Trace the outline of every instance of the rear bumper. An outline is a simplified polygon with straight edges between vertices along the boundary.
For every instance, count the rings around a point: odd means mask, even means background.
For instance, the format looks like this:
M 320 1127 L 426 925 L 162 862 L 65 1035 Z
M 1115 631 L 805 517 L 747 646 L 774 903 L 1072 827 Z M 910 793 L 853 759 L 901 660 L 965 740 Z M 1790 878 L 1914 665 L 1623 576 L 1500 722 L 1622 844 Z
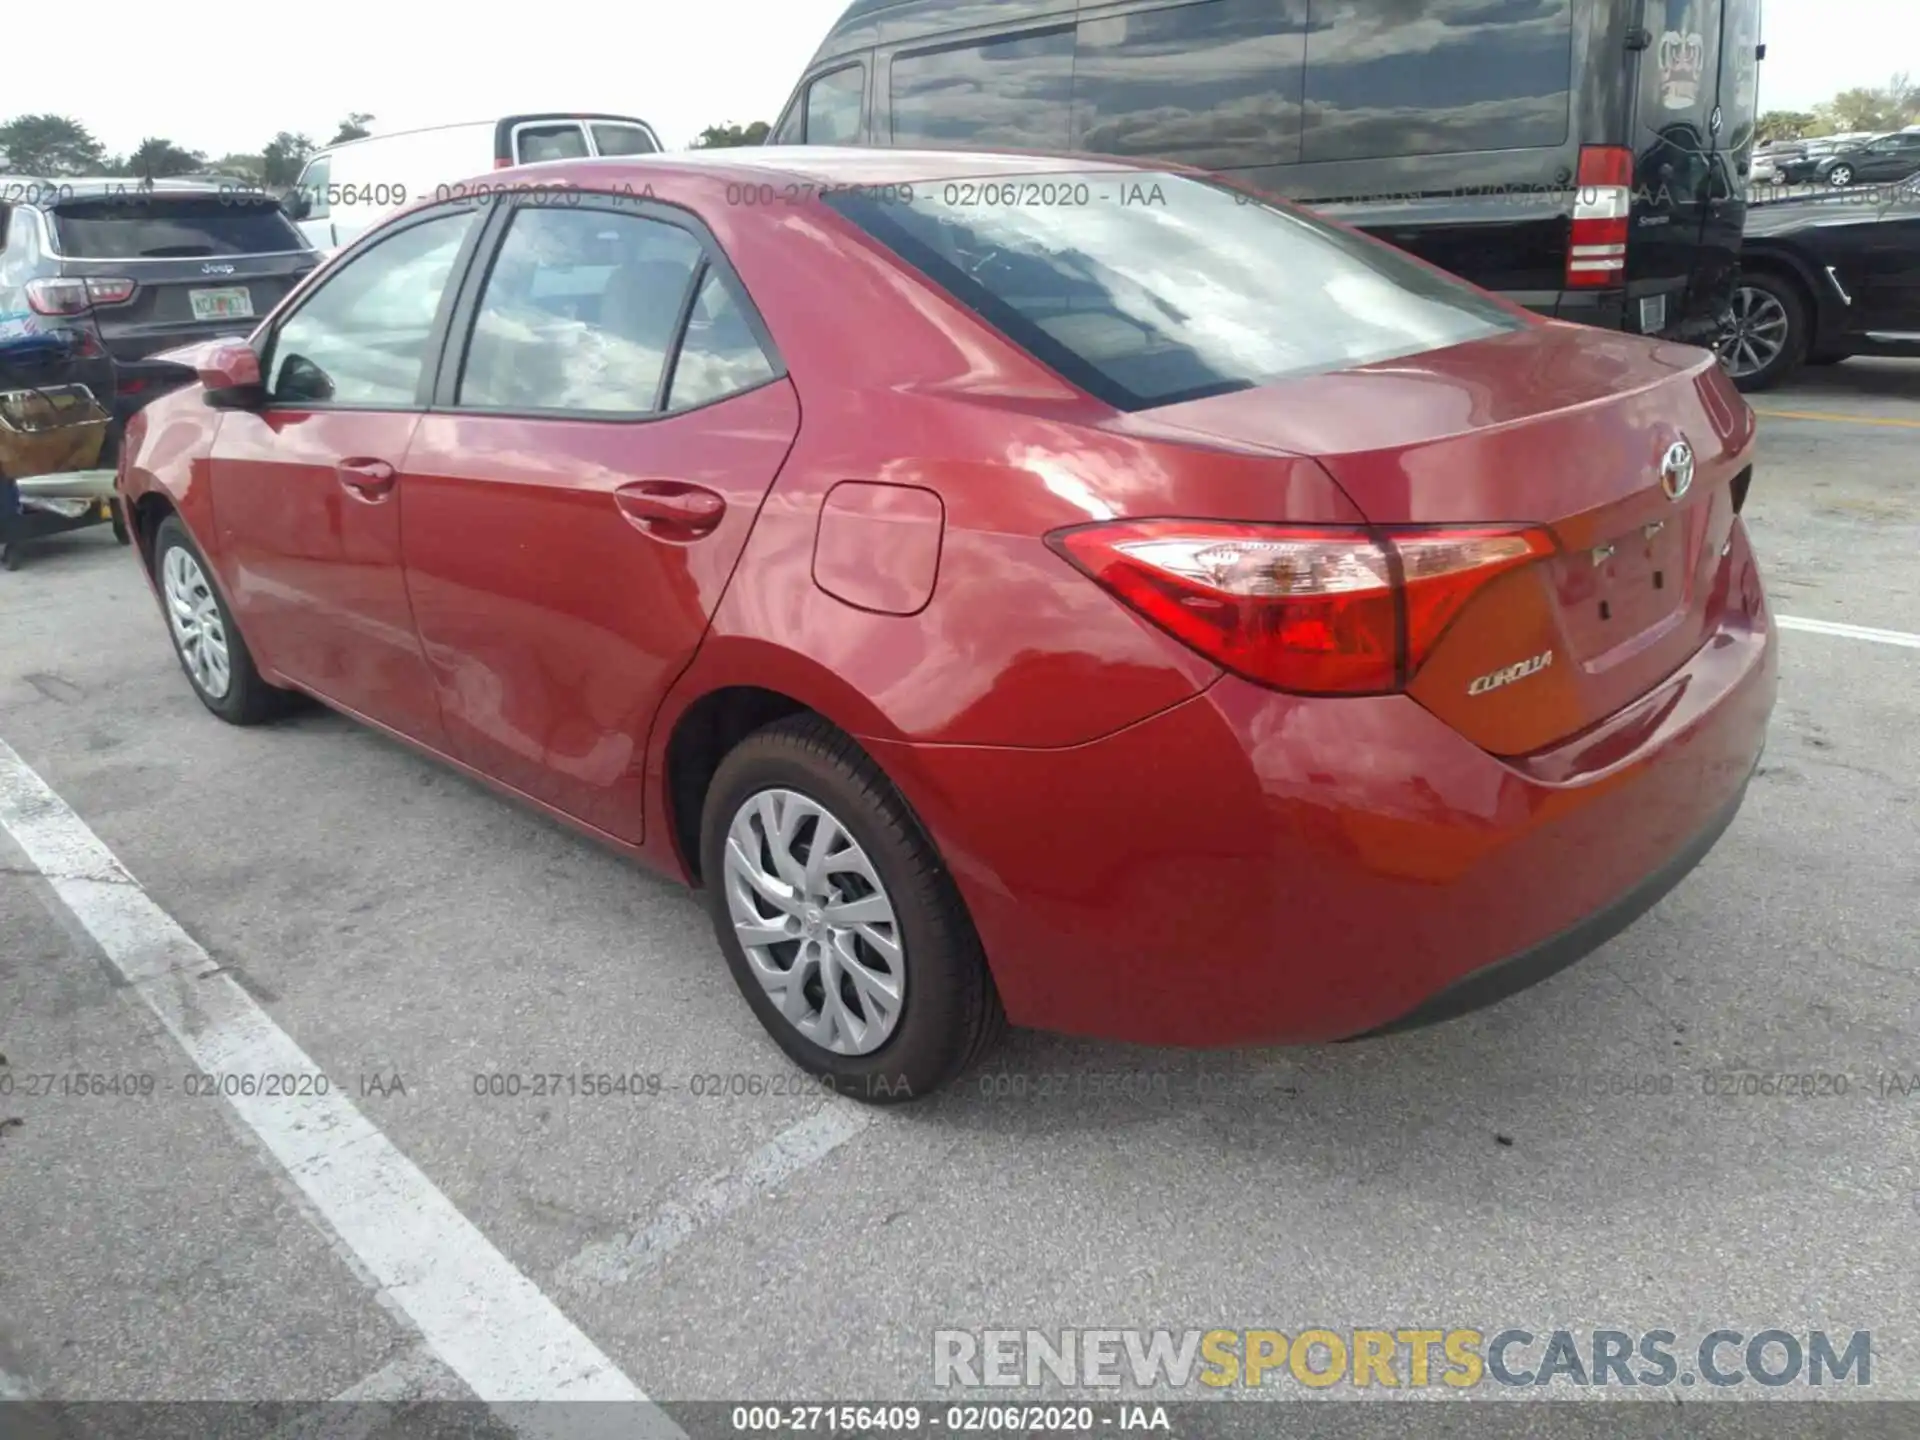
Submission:
M 1677 854 L 1611 904 L 1578 921 L 1560 933 L 1524 951 L 1473 972 L 1431 996 L 1398 1019 L 1352 1038 L 1369 1039 L 1415 1029 L 1453 1019 L 1496 1003 L 1567 968 L 1627 929 L 1678 885 L 1704 859 L 1732 823 L 1745 799 L 1747 784 L 1744 780 L 1730 803 Z
M 1406 696 L 1325 700 L 1281 696 L 1228 676 L 1197 697 L 1092 745 L 1042 751 L 869 742 L 939 843 L 978 928 L 1009 1016 L 1018 1025 L 1146 1043 L 1202 1046 L 1333 1041 L 1431 1022 L 1495 1000 L 1570 963 L 1618 933 L 1697 864 L 1733 817 L 1761 752 L 1777 683 L 1777 645 L 1744 542 L 1733 553 L 1737 610 L 1682 668 L 1629 709 L 1549 752 L 1512 761 L 1487 755 Z

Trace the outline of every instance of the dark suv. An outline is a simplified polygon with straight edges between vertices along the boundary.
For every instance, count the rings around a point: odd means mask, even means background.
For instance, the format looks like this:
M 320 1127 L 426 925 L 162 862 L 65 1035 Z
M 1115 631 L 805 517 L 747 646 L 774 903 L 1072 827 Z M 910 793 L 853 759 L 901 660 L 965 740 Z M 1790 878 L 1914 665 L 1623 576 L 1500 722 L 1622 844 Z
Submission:
M 273 197 L 240 182 L 213 177 L 147 182 L 121 178 L 35 180 L 0 174 L 0 326 L 66 335 L 76 360 L 101 364 L 104 372 L 86 382 L 113 399 L 114 423 L 100 464 L 112 465 L 126 418 L 164 390 L 193 379 L 190 373 L 149 358 L 162 351 L 206 338 L 246 334 L 320 259 Z

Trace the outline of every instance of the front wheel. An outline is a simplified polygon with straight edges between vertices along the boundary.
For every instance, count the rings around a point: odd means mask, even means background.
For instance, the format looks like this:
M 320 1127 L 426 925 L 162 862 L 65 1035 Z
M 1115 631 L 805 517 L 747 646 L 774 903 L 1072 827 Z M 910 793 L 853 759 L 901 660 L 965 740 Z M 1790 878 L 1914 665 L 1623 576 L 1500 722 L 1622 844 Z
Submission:
M 1854 172 L 1849 165 L 1841 164 L 1834 167 L 1829 173 L 1829 183 L 1836 188 L 1843 188 L 1851 185 L 1855 177 Z
M 702 818 L 701 866 L 717 938 L 746 1001 L 787 1056 L 849 1098 L 882 1105 L 921 1097 L 952 1081 L 988 1049 L 1005 1025 L 1000 1004 L 965 905 L 930 839 L 877 765 L 850 738 L 815 716 L 778 722 L 750 736 L 725 757 L 710 786 Z
M 1764 391 L 1780 383 L 1800 365 L 1809 345 L 1807 309 L 1797 290 L 1790 283 L 1765 274 L 1743 275 L 1734 294 L 1731 318 L 1716 347 L 1723 364 L 1741 391 Z
M 256 725 L 283 712 L 289 694 L 267 684 L 261 677 L 225 602 L 214 583 L 211 570 L 180 519 L 170 515 L 159 526 L 154 537 L 154 563 L 164 611 L 175 651 L 197 697 L 216 716 L 234 725 Z

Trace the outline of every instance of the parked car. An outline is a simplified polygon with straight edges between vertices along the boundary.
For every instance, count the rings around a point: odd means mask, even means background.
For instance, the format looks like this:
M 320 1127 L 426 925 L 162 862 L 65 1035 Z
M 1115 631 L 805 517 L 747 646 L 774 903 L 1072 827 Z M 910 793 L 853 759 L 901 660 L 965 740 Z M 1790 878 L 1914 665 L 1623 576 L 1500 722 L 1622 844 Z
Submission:
M 1730 822 L 1760 753 L 1775 689 L 1776 641 L 1740 514 L 1753 472 L 1755 418 L 1709 352 L 1543 320 L 1357 232 L 1196 173 L 1066 156 L 775 148 L 512 169 L 504 196 L 429 204 L 367 234 L 249 337 L 196 353 L 198 381 L 138 417 L 119 480 L 185 673 L 208 710 L 236 724 L 269 718 L 293 690 L 319 697 L 706 890 L 716 938 L 748 1003 L 794 1061 L 867 1101 L 926 1094 L 980 1054 L 1002 1021 L 1163 1044 L 1330 1040 L 1431 1022 L 1489 1002 L 1590 952 L 1677 884 Z M 571 187 L 565 205 L 511 187 L 549 176 Z
M 26 315 L 47 332 L 69 333 L 75 354 L 104 356 L 117 374 L 95 393 L 114 397 L 114 422 L 101 463 L 111 465 L 127 417 L 163 390 L 191 378 L 176 366 L 153 362 L 155 354 L 199 339 L 247 334 L 320 260 L 273 199 L 229 180 L 208 177 L 147 183 L 124 178 L 27 180 L 0 176 L 0 315 Z
M 1920 357 L 1920 171 L 1896 185 L 1796 198 L 1753 209 L 1749 215 L 1733 324 L 1720 346 L 1726 363 L 1741 388 L 1755 392 L 1781 383 L 1803 363 L 1831 364 L 1857 354 Z
M 1140 6 L 1136 0 L 1001 0 L 853 0 L 807 67 L 770 141 L 890 146 L 975 145 L 1082 151 L 1189 163 L 1312 205 L 1545 315 L 1711 344 L 1731 302 L 1757 103 L 1759 1 L 1524 0 L 1513 5 L 1315 3 L 1309 26 L 1308 5 L 1239 0 Z
M 650 124 L 627 115 L 543 112 L 421 128 L 347 141 L 315 153 L 306 163 L 287 205 L 310 243 L 329 255 L 382 219 L 478 171 L 526 163 L 597 156 L 632 156 L 658 152 L 663 148 Z
M 1920 167 L 1920 133 L 1902 133 L 1882 136 L 1838 151 L 1813 161 L 1812 179 L 1839 188 L 1856 184 L 1900 181 Z
M 1856 151 L 1883 137 L 1873 132 L 1859 132 L 1817 138 L 1806 142 L 1802 153 L 1782 167 L 1785 178 L 1792 184 L 1826 183 L 1821 170 L 1822 163 L 1847 153 Z

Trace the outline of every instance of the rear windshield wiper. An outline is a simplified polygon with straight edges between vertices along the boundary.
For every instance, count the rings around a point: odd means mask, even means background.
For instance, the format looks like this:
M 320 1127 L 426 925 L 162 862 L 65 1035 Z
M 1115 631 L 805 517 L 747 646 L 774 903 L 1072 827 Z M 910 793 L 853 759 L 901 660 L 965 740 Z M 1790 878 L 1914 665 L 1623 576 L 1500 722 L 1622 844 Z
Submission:
M 211 247 L 204 245 L 175 245 L 146 249 L 139 252 L 143 258 L 200 258 L 212 256 L 217 252 Z

